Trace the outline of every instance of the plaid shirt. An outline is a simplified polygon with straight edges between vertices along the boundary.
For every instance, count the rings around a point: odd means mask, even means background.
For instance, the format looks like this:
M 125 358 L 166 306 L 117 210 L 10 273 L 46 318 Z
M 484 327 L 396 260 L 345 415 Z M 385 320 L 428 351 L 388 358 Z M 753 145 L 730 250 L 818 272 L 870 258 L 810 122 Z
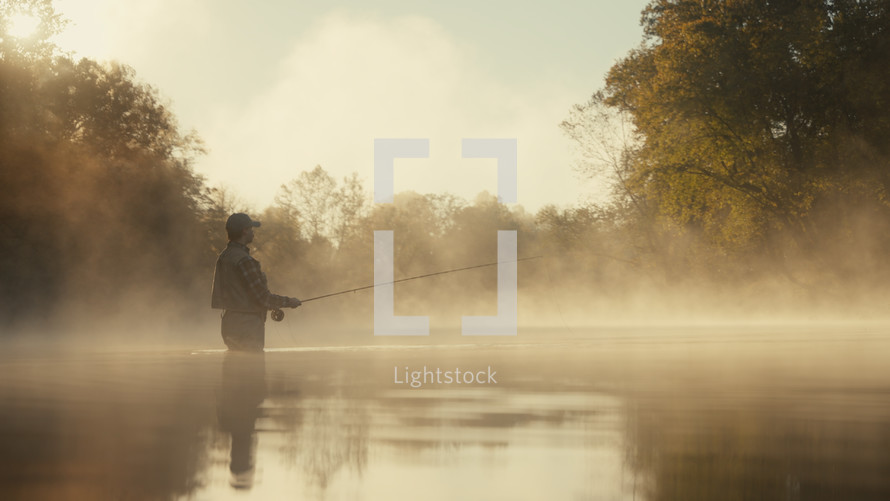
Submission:
M 247 257 L 238 262 L 238 267 L 248 286 L 248 290 L 253 298 L 260 304 L 271 310 L 278 309 L 285 307 L 289 298 L 271 293 L 268 288 L 266 276 L 261 269 L 260 263 L 252 257 Z

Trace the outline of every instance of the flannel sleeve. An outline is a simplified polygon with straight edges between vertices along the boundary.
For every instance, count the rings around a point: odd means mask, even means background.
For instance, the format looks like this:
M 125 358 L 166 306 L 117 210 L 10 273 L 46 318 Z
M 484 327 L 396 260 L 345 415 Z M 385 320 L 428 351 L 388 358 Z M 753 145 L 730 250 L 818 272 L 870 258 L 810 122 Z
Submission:
M 285 307 L 289 298 L 287 297 L 274 294 L 269 291 L 265 275 L 261 270 L 260 263 L 254 259 L 250 258 L 246 258 L 239 261 L 238 266 L 242 275 L 245 279 L 248 286 L 248 290 L 253 298 L 260 304 L 271 310 Z

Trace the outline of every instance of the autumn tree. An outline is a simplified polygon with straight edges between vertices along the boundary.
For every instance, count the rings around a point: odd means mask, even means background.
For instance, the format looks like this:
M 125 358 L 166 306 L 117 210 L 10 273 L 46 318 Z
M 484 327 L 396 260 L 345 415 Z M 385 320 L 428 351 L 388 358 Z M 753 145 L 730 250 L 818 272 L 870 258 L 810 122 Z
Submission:
M 364 214 L 367 202 L 361 183 L 355 173 L 345 177 L 339 183 L 319 165 L 312 170 L 301 172 L 297 178 L 281 186 L 276 198 L 276 205 L 297 221 L 303 232 L 303 237 L 310 241 L 324 239 L 337 244 L 347 238 L 357 222 Z
M 890 43 L 890 11 L 885 1 L 844 1 L 806 0 L 787 2 L 708 0 L 655 0 L 643 11 L 644 42 L 611 68 L 599 101 L 630 120 L 637 142 L 617 158 L 622 189 L 635 208 L 650 207 L 663 218 L 662 229 L 671 226 L 698 237 L 721 259 L 767 254 L 780 258 L 825 258 L 826 244 L 839 239 L 854 240 L 849 224 L 863 211 L 883 229 L 890 227 L 888 204 L 890 153 L 885 138 L 890 130 Z M 890 248 L 885 237 L 870 238 L 881 248 Z M 596 103 L 579 111 L 597 112 Z
M 0 217 L 6 237 L 0 241 L 0 320 L 23 319 L 39 311 L 44 318 L 59 303 L 77 303 L 84 307 L 114 311 L 136 294 L 144 308 L 153 301 L 180 299 L 184 309 L 193 307 L 192 294 L 206 285 L 205 263 L 212 262 L 212 249 L 202 222 L 209 198 L 202 179 L 193 173 L 192 164 L 203 150 L 197 136 L 181 131 L 175 117 L 156 89 L 138 80 L 133 69 L 117 63 L 103 64 L 87 59 L 76 60 L 60 51 L 48 40 L 64 23 L 47 0 L 0 1 Z M 25 12 L 40 19 L 36 32 L 20 39 L 9 32 L 14 14 Z

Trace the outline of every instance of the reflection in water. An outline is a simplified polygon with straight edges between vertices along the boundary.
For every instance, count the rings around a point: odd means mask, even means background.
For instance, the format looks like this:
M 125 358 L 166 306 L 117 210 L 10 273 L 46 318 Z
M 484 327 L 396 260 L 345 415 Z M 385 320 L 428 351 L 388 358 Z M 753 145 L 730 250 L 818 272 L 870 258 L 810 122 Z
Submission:
M 259 353 L 229 351 L 225 353 L 222 368 L 222 386 L 219 407 L 219 420 L 221 429 L 231 436 L 230 468 L 231 476 L 230 482 L 233 487 L 240 489 L 249 489 L 253 486 L 255 470 L 256 421 L 259 416 L 259 408 L 266 396 L 265 365 L 265 354 Z
M 415 390 L 392 386 L 391 371 L 378 368 L 382 355 L 363 353 L 311 356 L 288 353 L 265 354 L 269 395 L 252 416 L 257 439 L 256 480 L 250 490 L 257 499 L 280 498 L 335 499 L 413 499 L 438 500 L 490 498 L 506 492 L 509 499 L 565 498 L 598 499 L 603 492 L 612 499 L 624 491 L 620 478 L 618 399 L 598 393 L 560 389 L 551 393 L 515 388 L 445 388 Z M 545 478 L 554 472 L 573 480 L 557 486 L 516 487 L 518 481 Z M 214 484 L 212 471 L 206 497 L 220 499 L 226 492 Z M 257 399 L 244 399 L 247 409 L 255 412 Z M 598 471 L 593 484 L 583 477 L 590 470 Z M 382 358 L 406 356 L 398 350 Z
M 290 499 L 441 500 L 466 499 L 689 500 L 890 500 L 889 336 L 886 332 L 854 342 L 798 332 L 784 339 L 772 331 L 758 338 L 710 334 L 707 341 L 678 335 L 552 346 L 285 352 L 258 354 L 119 354 L 0 359 L 0 499 Z M 392 384 L 393 366 L 496 367 L 500 384 L 483 387 L 434 385 L 415 390 Z
M 277 467 L 276 460 L 288 471 L 301 470 L 305 491 L 322 500 L 330 483 L 343 471 L 360 477 L 367 460 L 369 415 L 366 403 L 345 397 L 339 391 L 333 395 L 327 394 L 328 388 L 315 385 L 311 376 L 307 382 L 289 372 L 268 391 L 266 379 L 266 354 L 227 352 L 223 356 L 221 389 L 218 412 L 220 430 L 230 437 L 229 460 L 229 484 L 237 490 L 252 490 L 255 486 L 257 468 L 273 473 Z M 268 449 L 276 454 L 264 454 L 257 465 L 257 449 L 263 443 L 274 444 Z M 264 481 L 275 485 L 276 480 L 271 473 Z
M 193 389 L 200 388 L 205 396 L 218 376 L 218 363 L 211 365 L 202 360 L 193 360 L 187 366 L 181 363 L 182 357 L 164 357 L 129 354 L 125 356 L 116 355 L 46 356 L 0 360 L 0 500 L 36 500 L 161 499 L 188 498 L 203 489 L 201 474 L 209 467 L 208 452 L 211 440 L 208 424 L 215 419 L 212 404 Z
M 733 393 L 734 401 L 710 392 L 698 396 L 678 395 L 669 402 L 646 398 L 628 421 L 628 447 L 633 466 L 647 480 L 641 490 L 649 501 L 673 500 L 706 501 L 716 499 L 773 499 L 785 501 L 816 500 L 837 500 L 876 501 L 890 499 L 890 453 L 890 415 L 884 393 L 802 392 L 778 394 L 767 388 L 761 388 L 762 394 L 756 396 Z
M 287 430 L 281 452 L 286 466 L 298 466 L 302 471 L 308 486 L 316 496 L 321 497 L 334 478 L 344 469 L 348 469 L 350 473 L 360 477 L 367 462 L 369 414 L 365 405 L 339 397 L 321 399 L 313 398 L 302 401 L 298 407 L 288 407 L 292 409 L 300 408 L 302 416 L 301 426 Z

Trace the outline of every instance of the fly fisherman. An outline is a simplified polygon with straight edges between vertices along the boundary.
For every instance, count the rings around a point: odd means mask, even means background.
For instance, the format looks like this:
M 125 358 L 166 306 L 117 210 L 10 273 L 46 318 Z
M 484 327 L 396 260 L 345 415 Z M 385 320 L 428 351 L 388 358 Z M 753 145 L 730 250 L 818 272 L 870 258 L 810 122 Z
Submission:
M 264 329 L 267 311 L 286 307 L 295 308 L 301 305 L 300 299 L 272 294 L 268 288 L 266 275 L 262 272 L 260 263 L 250 255 L 248 246 L 254 239 L 253 228 L 260 226 L 260 222 L 251 220 L 249 216 L 243 213 L 231 214 L 226 223 L 226 229 L 229 241 L 225 250 L 220 254 L 216 263 L 212 289 L 212 308 L 225 310 L 222 316 L 221 327 L 222 337 L 229 350 L 246 351 L 263 351 L 265 334 Z

